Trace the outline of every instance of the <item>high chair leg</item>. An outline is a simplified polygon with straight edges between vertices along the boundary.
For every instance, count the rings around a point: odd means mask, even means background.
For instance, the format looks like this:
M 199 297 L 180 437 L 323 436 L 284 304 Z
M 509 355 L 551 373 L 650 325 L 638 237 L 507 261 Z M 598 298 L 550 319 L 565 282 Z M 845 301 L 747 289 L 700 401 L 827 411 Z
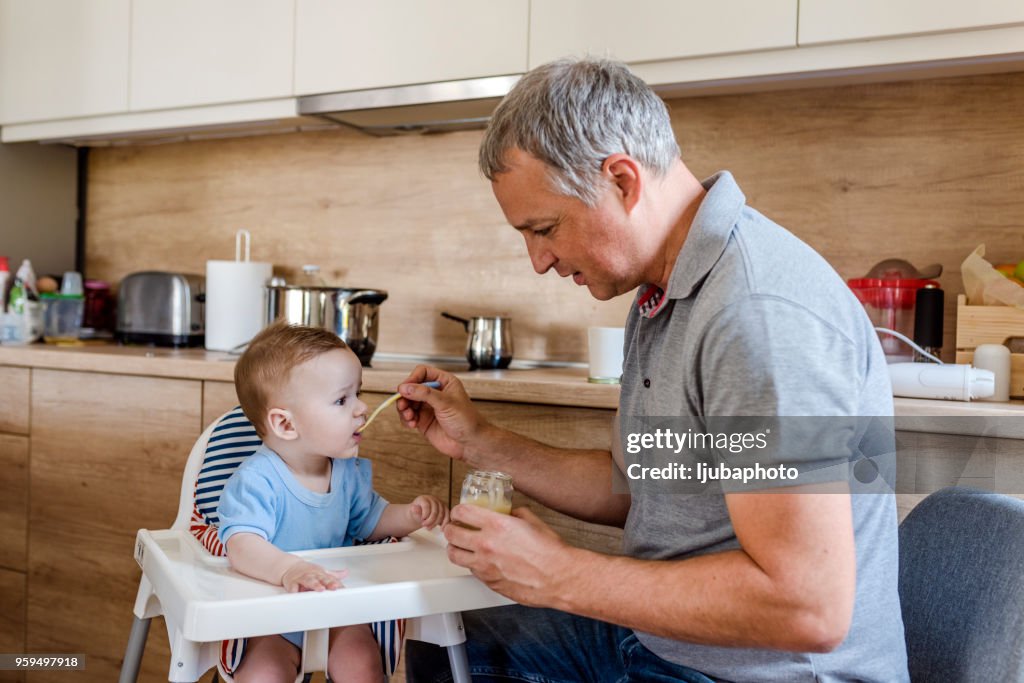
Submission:
M 119 677 L 119 683 L 135 683 L 137 678 L 151 622 L 150 618 L 141 619 L 133 616 L 133 621 Z
M 471 678 L 469 670 L 468 659 L 465 642 L 446 646 L 452 673 L 453 683 L 471 683 Z

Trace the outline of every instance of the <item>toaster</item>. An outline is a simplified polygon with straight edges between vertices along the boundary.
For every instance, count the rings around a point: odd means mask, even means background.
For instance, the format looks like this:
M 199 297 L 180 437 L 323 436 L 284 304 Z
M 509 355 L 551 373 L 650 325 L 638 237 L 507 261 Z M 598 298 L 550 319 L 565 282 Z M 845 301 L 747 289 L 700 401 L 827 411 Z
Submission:
M 123 279 L 119 288 L 116 330 L 116 338 L 123 343 L 150 344 L 175 347 L 184 346 L 203 346 L 204 339 L 205 278 L 200 275 L 169 272 L 145 271 L 130 274 Z

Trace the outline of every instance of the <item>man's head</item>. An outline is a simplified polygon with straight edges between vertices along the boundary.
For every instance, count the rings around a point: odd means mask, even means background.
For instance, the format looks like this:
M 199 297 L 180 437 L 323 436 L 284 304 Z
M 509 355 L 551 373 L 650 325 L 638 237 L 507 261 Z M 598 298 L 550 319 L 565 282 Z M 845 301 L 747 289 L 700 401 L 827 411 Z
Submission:
M 606 159 L 618 153 L 627 154 L 656 175 L 663 175 L 680 156 L 666 104 L 622 63 L 600 59 L 555 61 L 538 67 L 524 75 L 497 107 L 490 121 L 479 152 L 480 169 L 489 180 L 508 170 L 507 154 L 514 149 L 521 150 L 545 163 L 553 192 L 576 198 L 593 208 L 607 183 L 601 171 Z
M 361 385 L 361 366 L 359 360 L 337 335 L 325 329 L 293 325 L 280 321 L 269 326 L 255 336 L 235 367 L 235 386 L 242 409 L 262 439 L 279 444 L 302 441 L 303 453 L 335 457 L 348 457 L 357 454 L 359 439 L 354 431 L 365 421 L 366 407 L 358 397 Z
M 631 290 L 645 282 L 656 282 L 664 274 L 666 237 L 677 217 L 658 187 L 682 166 L 665 104 L 622 64 L 605 60 L 565 61 L 544 65 L 526 74 L 495 110 L 480 148 L 480 164 L 507 219 L 524 237 L 535 271 L 542 274 L 552 269 L 588 289 L 595 298 L 603 301 Z

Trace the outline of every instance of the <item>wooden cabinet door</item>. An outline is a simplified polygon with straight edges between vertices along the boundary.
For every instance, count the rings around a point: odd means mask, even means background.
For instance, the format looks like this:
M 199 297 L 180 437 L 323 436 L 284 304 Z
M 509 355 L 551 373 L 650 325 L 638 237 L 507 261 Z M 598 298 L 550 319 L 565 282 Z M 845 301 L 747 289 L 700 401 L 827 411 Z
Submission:
M 116 681 L 127 640 L 140 573 L 132 555 L 138 528 L 166 529 L 175 519 L 184 464 L 201 426 L 201 382 L 196 381 L 34 369 L 32 387 L 33 428 L 30 472 L 29 581 L 27 644 L 28 651 L 85 653 L 89 680 Z M 158 619 L 150 630 L 141 681 L 167 681 L 169 655 L 164 625 Z M 67 681 L 65 671 L 33 672 L 32 681 Z
M 693 0 L 639 0 L 625 4 L 611 0 L 532 0 L 530 19 L 530 68 L 564 56 L 606 56 L 629 62 L 661 60 L 788 47 L 796 47 L 797 0 L 726 0 L 712 3 Z
M 521 73 L 526 69 L 527 34 L 529 10 L 529 0 L 491 0 L 482 3 L 474 0 L 381 0 L 365 3 L 337 2 L 333 0 L 296 0 L 295 92 L 300 95 Z
M 239 405 L 233 382 L 211 381 L 203 381 L 203 400 L 202 429 L 206 428 L 218 417 Z
M 489 420 L 498 425 L 550 445 L 566 448 L 610 449 L 612 423 L 616 411 L 609 410 L 476 401 L 475 403 Z M 516 491 L 513 495 L 513 507 L 528 507 L 572 545 L 610 554 L 621 554 L 622 529 L 583 522 L 546 507 Z M 469 468 L 460 462 L 453 465 L 451 503 L 457 504 L 461 494 L 461 484 Z
M 22 436 L 0 434 L 0 568 L 24 572 L 26 568 L 29 485 L 29 438 Z
M 1024 22 L 1024 3 L 1019 0 L 980 0 L 968 3 L 926 0 L 801 0 L 799 12 L 799 43 L 802 45 L 991 27 Z
M 0 568 L 0 652 L 10 654 L 27 653 L 25 639 L 26 574 Z M 25 682 L 26 672 L 0 671 L 0 683 Z
M 57 119 L 124 112 L 128 106 L 128 87 L 130 0 L 0 0 L 0 124 Z
M 132 111 L 169 108 L 287 97 L 292 95 L 294 0 L 173 0 L 134 0 L 132 10 L 130 105 Z
M 30 369 L 20 367 L 0 366 L 0 415 L 0 432 L 28 435 L 29 431 L 29 397 Z

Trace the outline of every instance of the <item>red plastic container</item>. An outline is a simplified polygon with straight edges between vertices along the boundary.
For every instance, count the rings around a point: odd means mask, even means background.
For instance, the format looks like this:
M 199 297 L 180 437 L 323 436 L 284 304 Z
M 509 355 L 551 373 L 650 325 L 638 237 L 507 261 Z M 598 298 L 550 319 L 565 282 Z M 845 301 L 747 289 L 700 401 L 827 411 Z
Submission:
M 858 278 L 849 280 L 848 284 L 858 299 L 864 306 L 874 326 L 888 328 L 901 333 L 909 338 L 913 338 L 916 291 L 928 285 L 940 287 L 938 280 L 905 278 Z M 883 349 L 889 362 L 899 362 L 913 360 L 913 351 L 911 347 L 897 338 L 887 334 L 879 333 Z

